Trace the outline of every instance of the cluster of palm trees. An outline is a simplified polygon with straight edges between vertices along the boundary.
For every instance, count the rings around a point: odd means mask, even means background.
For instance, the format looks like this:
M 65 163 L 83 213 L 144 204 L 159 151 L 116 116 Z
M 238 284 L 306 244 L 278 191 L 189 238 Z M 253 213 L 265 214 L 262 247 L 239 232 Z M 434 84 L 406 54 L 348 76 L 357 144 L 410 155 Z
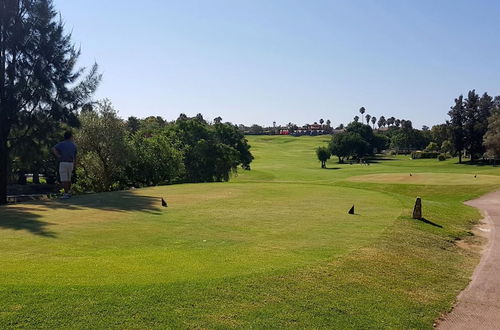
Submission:
M 331 123 L 331 122 L 328 118 L 326 121 L 326 126 L 329 127 L 330 127 Z M 321 118 L 319 121 L 320 125 L 324 126 L 322 125 L 325 123 L 324 119 Z
M 379 128 L 389 126 L 393 126 L 400 127 L 401 123 L 401 120 L 394 117 L 391 117 L 386 119 L 385 116 L 381 116 L 377 122 L 377 118 L 368 114 L 365 115 L 366 110 L 364 106 L 359 109 L 361 116 L 362 123 L 363 121 L 363 115 L 367 125 L 369 125 L 371 121 L 374 130 L 375 128 L 375 124 L 377 124 Z M 356 115 L 354 118 L 354 122 L 359 122 L 360 118 L 361 117 Z

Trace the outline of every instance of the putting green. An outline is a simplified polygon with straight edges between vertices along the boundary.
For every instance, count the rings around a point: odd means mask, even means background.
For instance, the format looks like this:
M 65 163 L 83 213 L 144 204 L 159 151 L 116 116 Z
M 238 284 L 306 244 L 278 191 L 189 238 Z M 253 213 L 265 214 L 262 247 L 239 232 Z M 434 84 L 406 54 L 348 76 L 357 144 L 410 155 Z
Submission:
M 358 182 L 404 184 L 438 185 L 489 185 L 500 184 L 500 176 L 490 175 L 478 175 L 472 174 L 438 173 L 412 173 L 410 177 L 410 173 L 383 173 L 379 174 L 375 174 L 349 177 L 347 181 Z

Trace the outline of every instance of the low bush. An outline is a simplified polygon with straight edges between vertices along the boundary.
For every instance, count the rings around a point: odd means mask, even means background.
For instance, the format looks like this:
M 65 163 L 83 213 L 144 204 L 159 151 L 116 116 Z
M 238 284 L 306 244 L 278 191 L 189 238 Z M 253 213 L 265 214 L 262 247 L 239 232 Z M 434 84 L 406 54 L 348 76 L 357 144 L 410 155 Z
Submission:
M 438 160 L 441 161 L 445 161 L 447 157 L 446 156 L 446 155 L 442 153 L 438 155 Z
M 437 152 L 433 152 L 417 151 L 413 151 L 411 154 L 411 158 L 414 159 L 434 159 L 438 158 L 439 153 Z

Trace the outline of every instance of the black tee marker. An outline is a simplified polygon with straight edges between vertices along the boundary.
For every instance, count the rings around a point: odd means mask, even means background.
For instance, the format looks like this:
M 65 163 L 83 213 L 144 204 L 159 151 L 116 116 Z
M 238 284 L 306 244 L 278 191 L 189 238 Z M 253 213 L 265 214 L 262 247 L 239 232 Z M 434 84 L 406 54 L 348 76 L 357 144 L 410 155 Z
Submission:
M 167 203 L 162 197 L 161 199 L 161 203 L 163 207 L 168 207 Z
M 354 211 L 354 205 L 353 205 L 348 212 L 348 214 L 355 214 Z

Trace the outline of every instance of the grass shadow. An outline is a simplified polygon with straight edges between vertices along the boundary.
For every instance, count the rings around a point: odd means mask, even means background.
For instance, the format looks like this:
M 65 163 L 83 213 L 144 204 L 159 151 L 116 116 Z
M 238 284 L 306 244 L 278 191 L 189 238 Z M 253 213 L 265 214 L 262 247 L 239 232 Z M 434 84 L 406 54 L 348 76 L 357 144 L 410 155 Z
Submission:
M 443 226 L 433 222 L 425 218 L 419 218 L 421 219 L 417 219 L 425 223 L 439 228 L 443 228 Z
M 47 229 L 54 224 L 42 220 L 44 212 L 61 209 L 75 211 L 89 209 L 95 209 L 104 211 L 123 212 L 137 211 L 157 215 L 161 214 L 161 197 L 140 195 L 130 191 L 119 191 L 117 192 L 101 193 L 76 196 L 67 200 L 53 200 L 22 203 L 0 207 L 0 229 L 24 230 L 36 235 L 53 238 L 57 237 L 56 233 Z
M 479 160 L 473 161 L 467 160 L 469 161 L 462 161 L 462 163 L 455 162 L 457 163 L 454 163 L 460 165 L 464 165 L 480 167 L 486 166 L 495 167 L 495 165 L 492 161 L 488 160 Z M 500 163 L 500 162 L 496 162 L 499 163 Z
M 44 237 L 55 238 L 56 234 L 52 231 L 48 230 L 47 228 L 51 223 L 40 220 L 40 216 L 28 209 L 26 210 L 20 208 L 6 207 L 2 207 L 0 210 L 0 229 L 24 230 L 36 235 L 42 236 Z

